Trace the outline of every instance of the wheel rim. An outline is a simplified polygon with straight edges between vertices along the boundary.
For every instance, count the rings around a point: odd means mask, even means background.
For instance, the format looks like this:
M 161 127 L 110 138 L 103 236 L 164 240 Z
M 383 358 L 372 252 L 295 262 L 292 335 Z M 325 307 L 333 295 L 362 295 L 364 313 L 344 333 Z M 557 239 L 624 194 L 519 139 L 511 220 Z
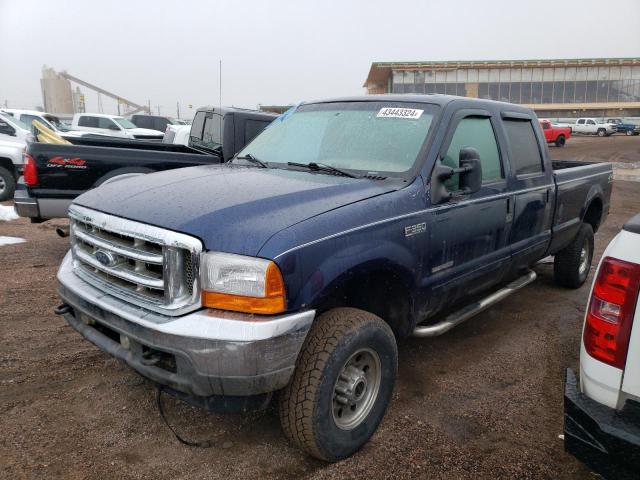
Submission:
M 363 422 L 371 411 L 379 392 L 381 380 L 381 364 L 378 354 L 369 348 L 365 348 L 357 351 L 347 360 L 340 373 L 334 387 L 332 406 L 333 420 L 340 429 L 347 430 L 353 429 Z
M 3 177 L 1 175 L 0 178 L 0 194 L 3 194 L 6 188 L 6 183 Z
M 585 274 L 589 266 L 589 243 L 588 239 L 585 239 L 583 246 L 581 250 L 580 255 L 579 273 L 581 276 Z

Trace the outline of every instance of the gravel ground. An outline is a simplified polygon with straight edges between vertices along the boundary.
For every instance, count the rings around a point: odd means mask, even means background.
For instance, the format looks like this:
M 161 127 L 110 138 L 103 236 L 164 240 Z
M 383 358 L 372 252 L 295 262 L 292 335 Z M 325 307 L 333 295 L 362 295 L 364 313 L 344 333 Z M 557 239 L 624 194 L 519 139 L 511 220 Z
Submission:
M 165 407 L 170 423 L 186 438 L 212 440 L 212 448 L 200 449 L 180 445 L 159 418 L 152 386 L 123 364 L 96 349 L 51 312 L 56 303 L 55 271 L 69 245 L 54 234 L 55 221 L 35 226 L 22 219 L 0 223 L 0 235 L 26 238 L 26 243 L 0 246 L 0 339 L 0 477 L 5 478 L 147 478 L 151 479 L 248 478 L 531 478 L 576 479 L 593 478 L 589 470 L 562 450 L 563 368 L 578 366 L 580 329 L 589 287 L 573 290 L 560 289 L 552 283 L 552 265 L 537 265 L 538 281 L 517 294 L 443 336 L 435 339 L 412 339 L 401 342 L 399 379 L 389 411 L 374 438 L 354 456 L 332 466 L 313 460 L 286 444 L 274 409 L 247 416 L 214 415 L 165 397 Z M 596 261 L 611 238 L 629 217 L 640 210 L 640 183 L 616 182 L 611 214 L 596 238 Z M 639 138 L 613 137 L 606 139 L 577 138 L 562 149 L 550 148 L 553 158 L 576 158 L 623 141 L 630 153 L 615 152 L 618 158 L 638 159 Z

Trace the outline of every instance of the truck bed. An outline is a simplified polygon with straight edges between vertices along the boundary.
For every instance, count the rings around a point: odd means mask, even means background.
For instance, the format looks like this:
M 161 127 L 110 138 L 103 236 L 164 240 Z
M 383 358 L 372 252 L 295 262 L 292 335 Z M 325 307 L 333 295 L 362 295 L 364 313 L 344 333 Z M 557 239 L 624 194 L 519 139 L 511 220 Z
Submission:
M 604 204 L 601 200 L 594 200 L 596 211 L 602 213 L 601 218 L 605 218 L 609 209 L 609 202 L 613 178 L 612 165 L 608 163 L 597 163 L 569 160 L 551 161 L 554 172 L 554 180 L 557 186 L 554 210 L 554 220 L 552 228 L 552 240 L 549 253 L 553 254 L 565 247 L 574 237 L 586 213 L 586 209 L 592 204 L 591 200 L 598 196 L 606 200 Z

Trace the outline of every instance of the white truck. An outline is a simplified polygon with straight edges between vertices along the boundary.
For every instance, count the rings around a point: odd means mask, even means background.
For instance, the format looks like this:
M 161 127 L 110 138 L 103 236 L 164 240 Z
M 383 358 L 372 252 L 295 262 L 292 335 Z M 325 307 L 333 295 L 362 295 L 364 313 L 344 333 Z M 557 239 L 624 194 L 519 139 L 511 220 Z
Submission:
M 617 132 L 617 125 L 613 123 L 604 122 L 595 118 L 578 118 L 572 127 L 572 133 L 595 135 L 602 137 L 609 136 Z
M 74 114 L 72 125 L 72 129 L 79 130 L 99 134 L 128 139 L 149 140 L 162 140 L 164 133 L 160 131 L 142 128 L 138 128 L 135 124 L 121 116 L 113 115 L 88 113 Z
M 585 317 L 580 354 L 580 382 L 570 368 L 566 373 L 564 403 L 565 415 L 564 434 L 566 450 L 590 466 L 593 470 L 607 478 L 640 478 L 640 307 L 639 302 L 640 280 L 640 213 L 626 223 L 621 231 L 611 242 L 604 252 L 595 276 Z
M 0 201 L 12 199 L 15 191 L 16 180 L 21 176 L 24 160 L 24 153 L 27 142 L 33 140 L 33 136 L 26 125 L 15 118 L 5 113 L 0 112 Z

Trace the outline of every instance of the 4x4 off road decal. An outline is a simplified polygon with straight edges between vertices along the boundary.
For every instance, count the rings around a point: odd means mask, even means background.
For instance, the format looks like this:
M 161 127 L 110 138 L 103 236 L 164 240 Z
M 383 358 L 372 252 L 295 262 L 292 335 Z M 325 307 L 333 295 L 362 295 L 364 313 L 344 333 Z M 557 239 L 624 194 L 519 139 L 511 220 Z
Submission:
M 86 160 L 81 159 L 77 157 L 75 158 L 64 158 L 59 156 L 50 158 L 47 162 L 47 167 L 57 168 L 74 169 L 87 169 Z

